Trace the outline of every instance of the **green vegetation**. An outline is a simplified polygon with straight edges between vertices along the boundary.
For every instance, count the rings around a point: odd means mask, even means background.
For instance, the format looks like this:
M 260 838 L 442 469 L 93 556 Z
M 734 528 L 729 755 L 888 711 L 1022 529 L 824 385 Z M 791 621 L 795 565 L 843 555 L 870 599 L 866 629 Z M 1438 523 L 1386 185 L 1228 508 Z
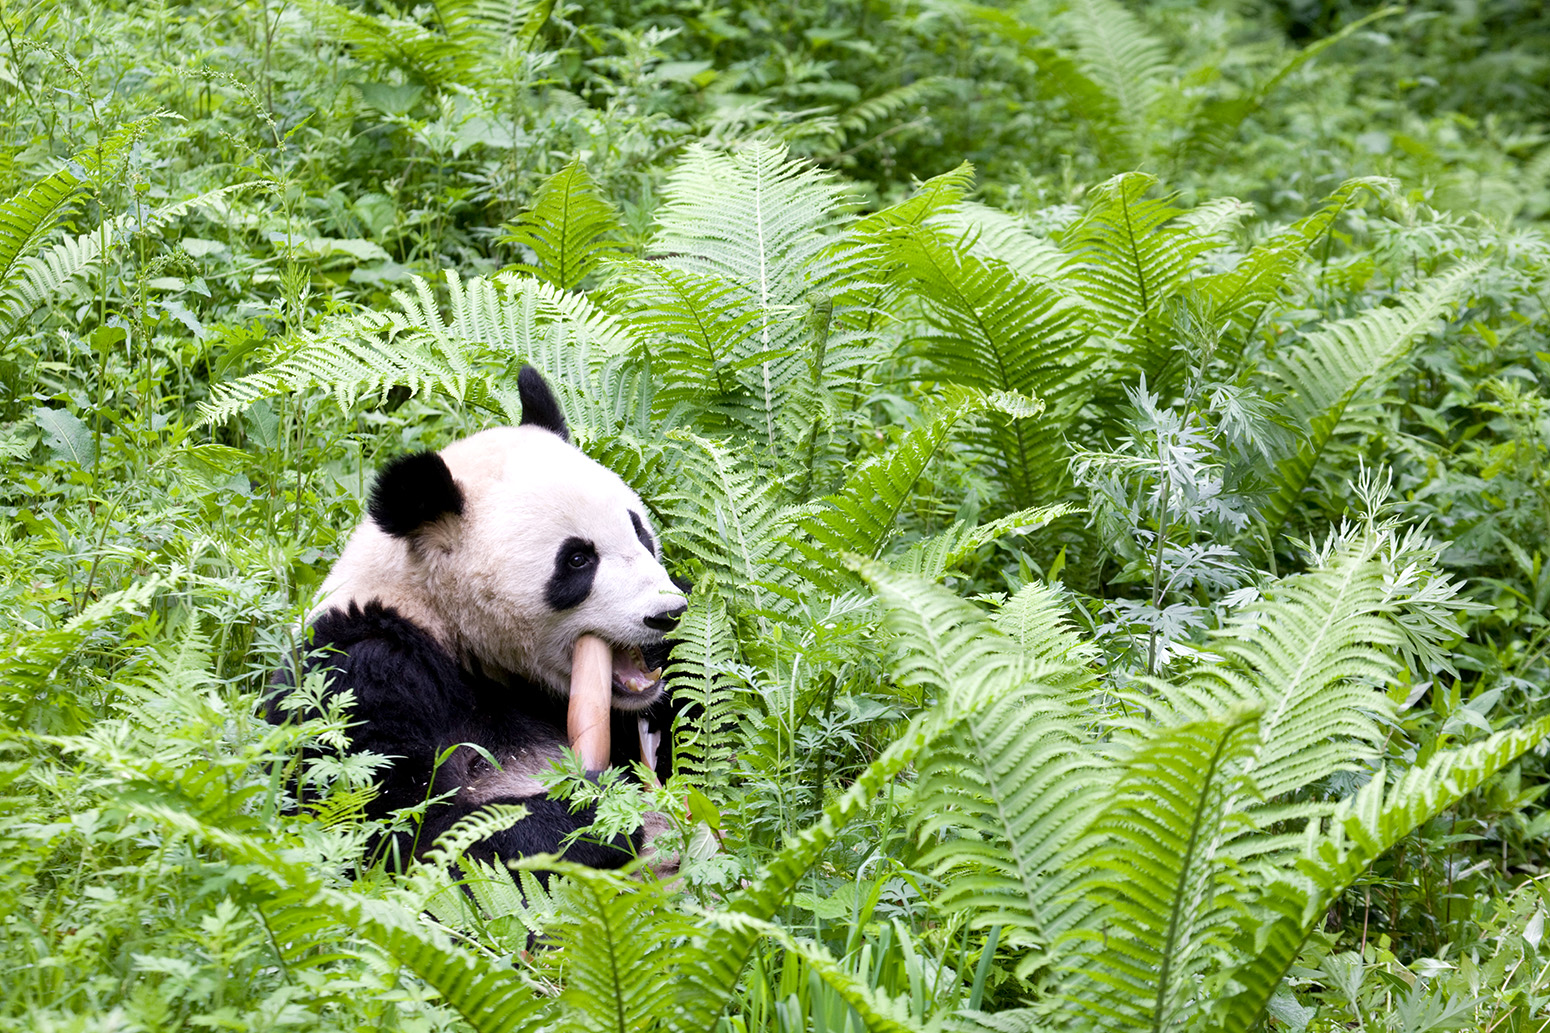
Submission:
M 1533 0 L 1376 7 L 1337 0 L 1215 2 L 832 0 L 828 3 L 250 0 L 224 5 L 37 0 L 0 6 L 0 616 L 0 1028 L 22 1030 L 1292 1030 L 1542 1030 L 1550 1020 L 1544 740 L 1550 735 L 1550 136 L 1550 21 Z M 259 691 L 306 647 L 296 628 L 385 458 L 511 419 L 524 361 L 555 385 L 581 446 L 629 480 L 654 508 L 670 564 L 697 585 L 675 655 L 679 690 L 703 704 L 678 732 L 680 773 L 660 791 L 608 786 L 601 818 L 619 828 L 662 809 L 683 859 L 676 883 L 578 869 L 549 884 L 461 859 L 465 846 L 515 813 L 489 811 L 400 876 L 361 866 L 376 758 L 347 754 L 348 709 L 283 728 L 255 716 Z

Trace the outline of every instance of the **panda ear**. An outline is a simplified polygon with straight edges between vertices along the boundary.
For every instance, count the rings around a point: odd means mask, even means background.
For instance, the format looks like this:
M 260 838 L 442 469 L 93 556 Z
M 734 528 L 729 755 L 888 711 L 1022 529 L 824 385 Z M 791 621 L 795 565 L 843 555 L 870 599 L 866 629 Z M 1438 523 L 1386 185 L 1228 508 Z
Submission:
M 540 373 L 531 366 L 523 366 L 518 375 L 518 388 L 522 409 L 520 424 L 524 426 L 532 425 L 548 430 L 568 442 L 569 436 L 564 417 L 556 397 Z
M 385 533 L 399 538 L 407 538 L 429 523 L 448 515 L 461 516 L 464 506 L 464 496 L 442 457 L 434 452 L 427 451 L 401 456 L 389 462 L 378 475 L 370 496 L 368 511 L 371 518 Z

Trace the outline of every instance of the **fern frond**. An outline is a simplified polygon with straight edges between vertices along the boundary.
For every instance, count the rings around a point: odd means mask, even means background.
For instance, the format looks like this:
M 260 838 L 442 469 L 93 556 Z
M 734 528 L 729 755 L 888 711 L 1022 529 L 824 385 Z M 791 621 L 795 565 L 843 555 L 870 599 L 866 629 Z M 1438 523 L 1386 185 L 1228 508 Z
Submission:
M 744 592 L 757 613 L 775 604 L 766 586 L 780 581 L 776 565 L 786 549 L 778 537 L 783 515 L 777 485 L 753 464 L 739 462 L 730 449 L 718 443 L 679 431 L 670 438 L 687 446 L 677 452 L 678 466 L 671 476 L 675 487 L 669 494 L 658 493 L 658 503 L 669 517 L 664 537 L 671 550 L 681 556 L 692 557 L 716 577 L 718 583 L 739 594 Z
M 1000 210 L 974 202 L 963 201 L 931 216 L 930 222 L 947 230 L 953 239 L 964 241 L 976 257 L 1004 262 L 1021 276 L 1039 282 L 1048 281 L 1057 287 L 1070 260 L 1068 255 L 1051 241 L 1031 233 L 1023 220 Z M 1081 297 L 1072 292 L 1073 301 Z
M 673 725 L 673 759 L 675 770 L 705 785 L 725 782 L 731 769 L 735 744 L 728 730 L 736 719 L 736 686 L 727 672 L 738 656 L 737 633 L 724 600 L 713 584 L 697 585 L 688 609 L 675 628 L 671 670 L 676 698 L 687 705 Z
M 132 226 L 139 232 L 153 231 L 196 208 L 213 206 L 227 196 L 248 188 L 251 184 L 230 184 L 181 201 L 148 210 L 134 209 L 104 222 L 91 231 L 61 240 L 33 255 L 25 255 L 11 267 L 9 276 L 0 275 L 0 331 L 14 326 L 36 309 L 56 301 L 70 283 L 86 275 L 123 240 L 125 230 Z
M 229 788 L 226 769 L 216 764 L 172 767 L 120 752 L 114 757 L 93 743 L 94 758 L 118 771 L 126 787 L 118 803 L 129 813 L 225 853 L 232 862 L 253 867 L 250 886 L 273 943 L 291 970 L 309 967 L 340 956 L 332 946 L 340 940 L 342 928 L 373 943 L 429 985 L 476 1030 L 485 1033 L 527 1028 L 542 1003 L 502 960 L 474 953 L 453 943 L 446 931 L 420 917 L 424 902 L 377 899 L 324 884 L 306 865 L 277 851 L 252 816 L 242 813 L 242 798 L 224 799 Z
M 518 216 L 500 241 L 530 247 L 537 257 L 537 266 L 518 264 L 517 268 L 540 278 L 564 290 L 572 290 L 588 277 L 602 261 L 623 251 L 622 245 L 608 238 L 620 228 L 616 208 L 603 198 L 579 157 L 540 184 L 531 207 Z
M 655 880 L 632 880 L 621 873 L 550 861 L 543 866 L 566 877 L 550 883 L 550 892 L 556 906 L 546 933 L 551 949 L 541 960 L 564 981 L 560 999 L 566 1014 L 558 1027 L 550 1016 L 543 1020 L 542 1030 L 569 1029 L 584 1033 L 633 1033 L 658 1027 L 670 1010 L 672 997 L 683 990 L 677 978 L 682 940 L 693 931 L 687 917 L 669 901 L 667 886 Z
M 611 305 L 645 342 L 644 350 L 658 384 L 654 404 L 659 411 L 680 403 L 692 405 L 698 413 L 717 412 L 758 424 L 756 399 L 758 376 L 747 376 L 747 371 L 784 357 L 784 353 L 762 351 L 757 340 L 761 335 L 760 313 L 747 305 L 744 292 L 739 285 L 724 279 L 669 267 L 659 262 L 636 262 L 618 266 L 619 277 L 610 289 Z
M 1234 708 L 1251 707 L 1260 711 L 1258 748 L 1250 772 L 1263 796 L 1270 801 L 1374 755 L 1384 736 L 1378 721 L 1391 705 L 1376 688 L 1384 687 L 1398 671 L 1393 655 L 1400 644 L 1400 630 L 1386 612 L 1388 569 L 1377 555 L 1380 544 L 1376 536 L 1364 535 L 1343 548 L 1323 569 L 1290 576 L 1267 588 L 1262 598 L 1213 636 L 1209 649 L 1226 662 L 1206 663 L 1172 684 L 1158 684 L 1150 702 L 1155 718 L 1167 724 L 1199 719 Z
M 921 184 L 908 198 L 864 217 L 850 228 L 847 239 L 857 242 L 866 242 L 890 229 L 920 225 L 939 213 L 949 212 L 961 202 L 973 185 L 974 168 L 968 161 L 951 170 L 934 177 Z
M 163 579 L 151 577 L 121 591 L 109 594 L 87 605 L 80 613 L 57 628 L 18 630 L 9 636 L 0 653 L 0 711 L 4 711 L 13 727 L 35 728 L 34 716 L 47 716 L 51 722 L 61 716 L 49 690 L 55 684 L 59 669 L 71 656 L 83 648 L 102 624 L 118 614 L 145 610 L 153 596 L 165 586 Z
M 400 312 L 341 317 L 326 322 L 319 331 L 300 337 L 273 367 L 241 379 L 215 386 L 200 413 L 206 422 L 219 422 L 239 412 L 260 398 L 323 387 L 347 410 L 369 397 L 382 398 L 394 386 L 442 391 L 462 403 L 492 409 L 516 423 L 521 411 L 516 391 L 516 374 L 525 361 L 549 373 L 570 419 L 580 433 L 612 433 L 615 428 L 614 412 L 602 412 L 591 381 L 592 366 L 628 349 L 632 343 L 621 323 L 583 299 L 538 281 L 519 277 L 477 278 L 464 282 L 448 271 L 450 320 L 443 317 L 430 284 L 416 277 L 412 289 L 393 293 Z
M 1167 199 L 1146 197 L 1157 181 L 1141 173 L 1126 173 L 1113 178 L 1095 190 L 1093 201 L 1084 216 L 1061 234 L 1061 246 L 1072 254 L 1072 275 L 1093 314 L 1093 328 L 1117 343 L 1124 382 L 1131 383 L 1143 375 L 1154 389 L 1164 384 L 1183 367 L 1177 337 L 1164 318 L 1169 302 L 1181 295 L 1200 271 L 1203 256 L 1226 242 L 1219 227 L 1192 225 L 1187 213 Z
M 59 223 L 69 216 L 72 202 L 81 182 L 67 166 L 32 184 L 0 204 L 0 287 L 9 292 L 19 262 L 34 251 Z
M 1084 745 L 1085 699 L 1077 698 L 1091 682 L 1083 649 L 1061 619 L 1051 619 L 1019 641 L 1005 636 L 977 609 L 944 588 L 872 565 L 863 572 L 887 609 L 895 643 L 890 669 L 896 682 L 929 698 L 941 698 L 968 686 L 991 697 L 985 705 L 971 709 L 918 761 L 913 810 L 920 837 L 929 844 L 923 859 L 943 885 L 937 906 L 967 914 L 975 927 L 1001 925 L 1010 931 L 1009 941 L 1025 946 L 1044 943 L 1071 925 L 1085 908 L 1065 894 L 1082 870 L 1067 863 L 1075 857 L 1105 775 L 1105 768 Z
M 980 390 L 1009 392 L 1034 397 L 1044 406 L 1044 418 L 1035 422 L 992 411 L 986 421 L 987 432 L 978 442 L 980 453 L 1001 475 L 1014 504 L 1024 508 L 1057 491 L 1063 471 L 1061 433 L 1084 399 L 1086 367 L 1090 361 L 1079 326 L 1080 308 L 1056 282 L 1024 277 L 1000 259 L 984 259 L 946 240 L 935 226 L 915 226 L 896 229 L 890 254 L 899 264 L 898 276 L 919 296 L 927 331 L 916 336 L 911 345 L 943 379 Z
M 1086 83 L 1077 83 L 1068 75 L 1064 81 L 1078 116 L 1088 121 L 1110 166 L 1132 168 L 1146 162 L 1151 152 L 1154 121 L 1152 114 L 1162 80 L 1170 71 L 1163 47 L 1125 6 L 1113 0 L 1073 0 L 1066 17 L 1075 39 L 1075 63 Z
M 1379 177 L 1361 177 L 1347 180 L 1325 199 L 1319 209 L 1252 249 L 1231 270 L 1202 277 L 1195 282 L 1195 289 L 1210 302 L 1209 321 L 1218 325 L 1230 318 L 1258 319 L 1258 311 L 1276 299 L 1289 276 L 1301 263 L 1308 250 L 1326 233 L 1342 213 L 1357 203 L 1364 192 L 1382 196 L 1393 188 L 1393 181 Z
M 473 82 L 480 51 L 466 38 L 456 38 L 444 32 L 437 32 L 415 21 L 383 15 L 373 16 L 327 0 L 299 0 L 299 6 L 316 25 L 330 32 L 343 44 L 353 48 L 363 61 L 401 69 L 410 77 L 436 89 L 453 82 Z
M 1082 861 L 1101 870 L 1086 881 L 1081 890 L 1100 910 L 1094 917 L 1102 926 L 1072 931 L 1071 937 L 1081 942 L 1081 958 L 1072 965 L 1089 982 L 1067 998 L 1093 1015 L 1099 1029 L 1150 1031 L 1177 1028 L 1181 1013 L 1197 991 L 1196 979 L 1215 960 L 1210 952 L 1228 932 L 1227 912 L 1220 898 L 1220 869 L 1217 856 L 1239 798 L 1251 789 L 1242 772 L 1257 743 L 1257 711 L 1239 708 L 1215 719 L 1159 729 L 1126 759 L 1108 804 L 1089 831 L 1100 846 Z
M 651 249 L 663 264 L 732 286 L 728 297 L 753 316 L 757 329 L 731 358 L 758 360 L 743 378 L 769 449 L 779 447 L 779 409 L 790 384 L 802 371 L 797 352 L 810 295 L 831 292 L 829 288 L 857 260 L 855 256 L 831 249 L 831 233 L 848 220 L 853 201 L 833 177 L 789 160 L 783 149 L 752 143 L 727 155 L 695 145 L 669 178 Z
M 913 544 L 907 552 L 891 561 L 893 566 L 902 572 L 936 582 L 970 557 L 983 546 L 1010 534 L 1030 533 L 1073 511 L 1068 505 L 1056 505 L 1023 509 L 988 523 L 976 526 L 960 521 L 946 531 Z
M 918 424 L 906 431 L 893 451 L 864 462 L 848 479 L 841 491 L 823 499 L 801 517 L 787 540 L 808 562 L 802 572 L 817 585 L 832 591 L 842 590 L 853 582 L 847 557 L 857 555 L 870 559 L 878 557 L 893 531 L 899 513 L 932 460 L 947 446 L 954 426 L 984 407 L 983 396 L 959 391 L 952 394 Z
M 514 42 L 524 50 L 529 49 L 534 39 L 553 13 L 554 0 L 438 0 L 434 5 L 438 20 L 448 37 L 466 44 L 483 47 L 487 54 L 497 54 L 505 43 Z
M 1462 748 L 1435 754 L 1426 763 L 1410 768 L 1390 787 L 1381 768 L 1353 798 L 1340 802 L 1326 828 L 1310 822 L 1296 870 L 1263 885 L 1257 899 L 1244 909 L 1232 945 L 1243 962 L 1231 972 L 1231 983 L 1242 988 L 1212 1009 L 1212 1026 L 1228 1033 L 1247 1033 L 1262 1026 L 1270 1000 L 1332 903 L 1378 859 L 1412 831 L 1451 806 L 1550 735 L 1549 716 Z
M 1472 261 L 1433 278 L 1400 299 L 1394 307 L 1376 307 L 1352 317 L 1325 324 L 1277 363 L 1273 373 L 1290 395 L 1286 408 L 1287 417 L 1305 435 L 1296 454 L 1280 462 L 1275 475 L 1276 491 L 1265 506 L 1266 548 L 1273 548 L 1277 533 L 1299 500 L 1328 444 L 1338 431 L 1348 409 L 1362 397 L 1376 395 L 1419 336 L 1431 328 L 1463 294 L 1482 265 Z

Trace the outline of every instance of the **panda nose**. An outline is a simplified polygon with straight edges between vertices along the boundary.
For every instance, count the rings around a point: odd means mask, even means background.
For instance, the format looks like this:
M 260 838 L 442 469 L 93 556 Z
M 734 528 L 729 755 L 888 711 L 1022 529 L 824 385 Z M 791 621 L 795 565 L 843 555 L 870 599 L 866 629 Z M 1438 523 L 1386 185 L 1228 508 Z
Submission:
M 668 631 L 672 629 L 687 609 L 687 604 L 679 604 L 679 605 L 643 619 L 646 626 L 655 630 Z

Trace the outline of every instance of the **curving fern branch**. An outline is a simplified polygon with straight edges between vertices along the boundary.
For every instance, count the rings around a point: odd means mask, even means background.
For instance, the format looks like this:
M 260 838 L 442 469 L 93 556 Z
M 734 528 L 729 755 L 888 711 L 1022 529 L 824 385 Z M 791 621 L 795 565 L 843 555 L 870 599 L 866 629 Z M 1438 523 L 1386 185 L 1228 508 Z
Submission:
M 574 289 L 608 258 L 622 253 L 622 245 L 608 238 L 620 228 L 616 208 L 602 198 L 583 163 L 577 157 L 540 185 L 531 207 L 516 218 L 500 242 L 529 247 L 537 257 L 536 267 L 520 263 L 515 267 L 565 290 Z
M 682 403 L 693 407 L 698 416 L 723 416 L 723 428 L 738 418 L 758 425 L 758 403 L 748 373 L 779 355 L 761 350 L 756 341 L 763 331 L 760 312 L 748 307 L 743 291 L 730 280 L 666 266 L 658 262 L 632 262 L 615 267 L 619 276 L 609 290 L 613 308 L 644 342 L 642 349 L 659 384 L 653 404 L 660 413 Z
M 72 201 L 81 182 L 68 168 L 62 168 L 49 176 L 37 181 L 0 204 L 0 285 L 9 286 L 19 262 L 36 249 L 55 227 L 69 215 Z
M 1394 181 L 1379 177 L 1360 177 L 1345 181 L 1325 199 L 1320 208 L 1252 249 L 1231 270 L 1200 277 L 1194 287 L 1209 302 L 1207 319 L 1218 326 L 1229 318 L 1251 323 L 1258 320 L 1264 308 L 1276 299 L 1291 273 L 1300 266 L 1308 250 L 1327 232 L 1342 213 L 1358 203 L 1364 192 L 1381 198 L 1393 190 Z
M 932 581 L 937 581 L 971 557 L 983 546 L 1011 534 L 1025 534 L 1037 530 L 1075 510 L 1065 504 L 1023 509 L 977 527 L 961 520 L 945 531 L 913 544 L 908 551 L 890 562 L 900 571 Z
M 1333 902 L 1382 856 L 1412 831 L 1449 807 L 1550 736 L 1549 716 L 1462 748 L 1434 754 L 1428 762 L 1409 769 L 1390 786 L 1381 767 L 1355 796 L 1339 805 L 1325 828 L 1310 822 L 1295 872 L 1288 871 L 1262 885 L 1255 899 L 1243 908 L 1231 946 L 1243 961 L 1230 972 L 1231 983 L 1243 988 L 1210 1008 L 1211 1026 L 1227 1033 L 1247 1033 L 1262 1026 L 1272 996 L 1280 987 L 1295 960 Z
M 345 934 L 370 941 L 425 982 L 474 1029 L 486 1033 L 525 1028 L 544 1002 L 504 964 L 454 944 L 446 931 L 420 917 L 424 904 L 408 891 L 384 900 L 333 887 L 305 864 L 274 847 L 271 830 L 245 806 L 264 786 L 250 783 L 234 793 L 232 764 L 247 765 L 251 758 L 193 763 L 171 745 L 162 757 L 146 757 L 105 737 L 51 740 L 58 747 L 90 758 L 117 776 L 122 786 L 116 803 L 128 813 L 161 826 L 168 833 L 223 852 L 231 862 L 251 868 L 247 885 L 273 943 L 291 972 L 337 959 Z M 271 747 L 259 742 L 250 748 L 262 752 Z M 276 728 L 270 737 L 287 734 Z
M 1101 926 L 1074 931 L 1070 936 L 1081 941 L 1081 957 L 1071 963 L 1088 985 L 1074 987 L 1067 998 L 1093 1016 L 1095 1029 L 1153 1031 L 1179 1028 L 1187 1016 L 1201 976 L 1216 960 L 1212 952 L 1229 928 L 1229 912 L 1221 898 L 1223 872 L 1217 857 L 1239 800 L 1251 789 L 1243 771 L 1257 742 L 1257 711 L 1241 708 L 1214 719 L 1167 727 L 1154 732 L 1126 760 L 1109 802 L 1089 832 L 1103 844 L 1082 862 L 1100 869 L 1080 889 L 1102 914 Z
M 777 485 L 755 466 L 739 462 L 728 446 L 680 431 L 669 438 L 686 446 L 676 453 L 677 465 L 670 475 L 675 489 L 666 495 L 658 491 L 658 502 L 669 519 L 663 535 L 673 552 L 697 562 L 739 598 L 746 599 L 757 613 L 773 609 L 778 600 L 769 591 L 782 580 L 777 564 L 787 550 L 778 537 L 784 518 Z
M 438 31 L 413 20 L 364 13 L 328 0 L 299 0 L 300 9 L 317 25 L 330 32 L 343 44 L 350 47 L 366 62 L 401 69 L 413 79 L 437 89 L 454 82 L 474 82 L 480 56 L 477 34 L 467 31 L 470 23 L 464 19 L 442 20 Z
M 880 564 L 857 560 L 862 577 L 876 585 L 885 609 L 884 624 L 904 649 L 895 670 L 901 685 L 935 686 L 944 689 L 934 706 L 913 718 L 901 735 L 862 771 L 852 784 L 826 807 L 819 821 L 789 840 L 746 886 L 728 898 L 717 929 L 703 931 L 687 945 L 692 959 L 682 972 L 682 986 L 671 1028 L 697 1033 L 714 1027 L 719 1014 L 735 990 L 756 942 L 807 870 L 834 841 L 841 828 L 864 813 L 878 794 L 950 729 L 994 700 L 1020 662 L 978 633 L 978 627 L 964 624 L 963 603 L 941 589 L 924 592 L 895 590 L 897 576 Z M 941 675 L 948 670 L 976 672 L 974 678 L 948 679 Z
M 215 385 L 200 414 L 206 422 L 218 422 L 238 413 L 259 398 L 322 387 L 346 410 L 369 396 L 383 397 L 394 386 L 442 391 L 460 402 L 494 410 L 513 423 L 521 417 L 515 376 L 525 361 L 547 372 L 578 434 L 604 435 L 615 431 L 619 405 L 628 411 L 633 400 L 624 394 L 600 399 L 593 390 L 593 370 L 632 345 L 624 327 L 583 298 L 538 281 L 520 277 L 474 278 L 465 283 L 448 271 L 449 318 L 443 317 L 429 282 L 415 277 L 413 291 L 399 290 L 392 295 L 400 312 L 341 317 L 326 322 L 319 331 L 300 336 L 271 368 L 231 382 Z
M 853 584 L 848 557 L 859 555 L 869 559 L 878 557 L 894 530 L 898 515 L 930 463 L 948 444 L 955 425 L 985 407 L 983 396 L 959 391 L 952 394 L 918 424 L 906 431 L 894 450 L 865 462 L 849 477 L 841 491 L 823 499 L 801 516 L 787 540 L 807 561 L 802 573 L 816 585 L 837 592 Z
M 1276 364 L 1273 373 L 1290 396 L 1285 408 L 1287 419 L 1305 435 L 1296 454 L 1277 464 L 1275 491 L 1264 508 L 1265 547 L 1273 550 L 1277 535 L 1313 475 L 1318 462 L 1353 404 L 1378 393 L 1416 341 L 1464 294 L 1482 263 L 1472 261 L 1431 279 L 1416 290 L 1400 298 L 1396 306 L 1371 308 L 1358 315 L 1322 326 Z

